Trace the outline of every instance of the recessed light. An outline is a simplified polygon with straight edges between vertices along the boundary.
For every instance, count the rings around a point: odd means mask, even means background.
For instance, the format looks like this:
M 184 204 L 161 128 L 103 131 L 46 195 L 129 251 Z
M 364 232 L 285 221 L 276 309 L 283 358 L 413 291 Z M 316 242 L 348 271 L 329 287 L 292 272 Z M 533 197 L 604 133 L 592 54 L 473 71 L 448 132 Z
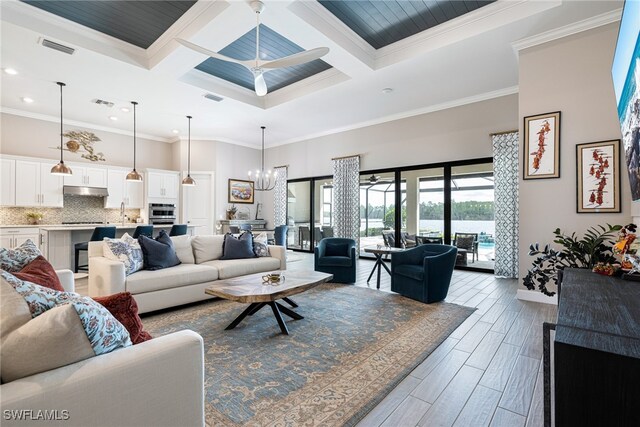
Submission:
M 177 134 L 179 133 L 179 130 L 178 129 L 174 129 L 173 128 L 172 133 Z
M 17 75 L 18 73 L 15 69 L 11 68 L 5 68 L 3 69 L 6 74 L 13 75 Z
M 122 107 L 121 110 L 123 112 L 127 113 L 131 110 L 130 109 L 126 107 Z
M 32 103 L 35 101 L 31 98 L 27 97 L 23 97 L 21 98 L 24 103 Z
M 114 116 L 109 116 L 109 119 L 113 121 L 117 121 L 118 119 L 118 117 Z
M 384 88 L 383 90 L 382 88 L 382 93 L 387 94 L 391 93 L 392 91 L 393 93 L 393 89 L 391 88 Z

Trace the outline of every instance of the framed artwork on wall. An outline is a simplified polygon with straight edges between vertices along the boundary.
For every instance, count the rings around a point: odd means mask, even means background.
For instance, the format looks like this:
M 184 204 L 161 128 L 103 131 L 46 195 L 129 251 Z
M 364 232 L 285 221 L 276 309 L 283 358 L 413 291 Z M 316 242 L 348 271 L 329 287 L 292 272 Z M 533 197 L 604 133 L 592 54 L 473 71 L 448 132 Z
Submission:
M 228 203 L 237 203 L 254 204 L 254 182 L 250 181 L 233 179 L 229 179 L 228 184 Z
M 581 144 L 576 145 L 577 155 L 577 213 L 616 213 L 621 212 L 620 169 L 620 140 L 605 141 Z
M 554 112 L 524 117 L 524 160 L 523 179 L 535 179 L 556 178 L 560 178 L 560 131 L 561 111 Z

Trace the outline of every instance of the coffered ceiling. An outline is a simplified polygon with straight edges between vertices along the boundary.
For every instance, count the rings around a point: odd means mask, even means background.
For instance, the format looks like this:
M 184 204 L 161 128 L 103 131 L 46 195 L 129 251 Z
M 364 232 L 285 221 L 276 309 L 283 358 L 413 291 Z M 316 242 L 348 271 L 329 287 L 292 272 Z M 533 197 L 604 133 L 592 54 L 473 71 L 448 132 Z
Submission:
M 17 69 L 18 75 L 1 74 L 1 106 L 5 113 L 58 121 L 58 81 L 65 81 L 65 123 L 130 134 L 132 127 L 132 115 L 120 109 L 137 99 L 139 132 L 163 142 L 186 135 L 184 115 L 193 115 L 192 137 L 260 147 L 259 125 L 268 126 L 267 146 L 292 142 L 517 92 L 519 59 L 511 43 L 543 34 L 539 40 L 548 40 L 596 25 L 618 20 L 621 1 L 506 0 L 488 1 L 390 1 L 322 2 L 307 0 L 266 0 L 262 17 L 263 57 L 270 59 L 318 47 L 328 47 L 331 51 L 320 60 L 265 74 L 270 91 L 265 97 L 256 97 L 250 73 L 186 48 L 174 40 L 180 38 L 240 60 L 254 58 L 256 16 L 247 1 L 91 1 L 65 2 L 4 0 L 0 2 L 2 67 Z M 42 46 L 44 38 L 74 50 L 72 55 Z M 96 98 L 114 103 L 112 108 L 92 103 Z M 370 28 L 353 25 L 355 21 L 370 23 Z M 32 98 L 35 102 L 24 104 L 23 97 Z

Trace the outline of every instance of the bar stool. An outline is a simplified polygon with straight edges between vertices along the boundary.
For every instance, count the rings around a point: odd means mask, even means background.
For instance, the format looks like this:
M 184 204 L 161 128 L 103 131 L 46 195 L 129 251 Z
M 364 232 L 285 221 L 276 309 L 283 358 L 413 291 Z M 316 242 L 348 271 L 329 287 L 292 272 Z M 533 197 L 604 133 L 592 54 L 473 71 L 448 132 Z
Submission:
M 239 230 L 242 231 L 252 231 L 252 227 L 251 224 L 242 224 L 240 225 L 239 226 Z
M 103 227 L 96 227 L 93 232 L 90 241 L 101 241 L 105 238 L 115 238 L 116 230 L 116 226 L 105 226 Z M 88 270 L 88 265 L 79 266 L 79 255 L 80 251 L 88 251 L 88 242 L 82 242 L 74 244 L 75 250 L 75 265 L 74 272 L 77 273 L 79 269 Z
M 175 236 L 186 235 L 187 233 L 187 224 L 174 224 L 171 229 L 169 235 L 170 236 Z
M 240 228 L 237 226 L 229 226 L 229 233 L 234 234 L 239 234 L 240 232 Z
M 141 235 L 148 236 L 146 237 L 152 238 L 153 236 L 153 229 L 154 231 L 153 225 L 145 225 L 143 226 L 137 226 L 134 232 L 132 238 L 136 239 Z

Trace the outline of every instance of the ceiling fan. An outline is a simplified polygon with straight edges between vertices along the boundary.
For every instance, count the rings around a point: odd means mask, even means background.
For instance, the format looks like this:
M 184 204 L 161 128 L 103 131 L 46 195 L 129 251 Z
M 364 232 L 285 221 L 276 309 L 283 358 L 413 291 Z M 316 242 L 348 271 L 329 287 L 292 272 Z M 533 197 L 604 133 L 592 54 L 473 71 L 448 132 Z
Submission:
M 381 180 L 379 175 L 372 174 L 369 178 L 364 178 L 366 179 L 361 182 L 361 184 L 369 184 L 373 185 L 374 184 L 392 182 L 392 180 L 387 179 L 383 179 Z
M 298 65 L 318 59 L 325 55 L 329 52 L 329 48 L 325 47 L 316 48 L 304 51 L 282 58 L 269 61 L 263 61 L 259 59 L 260 31 L 260 15 L 265 7 L 263 1 L 251 1 L 250 5 L 256 14 L 257 18 L 256 33 L 256 55 L 255 60 L 240 60 L 226 56 L 202 47 L 185 40 L 177 38 L 176 41 L 185 46 L 195 51 L 217 59 L 242 65 L 254 74 L 254 83 L 255 91 L 258 96 L 263 96 L 267 94 L 267 88 L 263 73 L 275 69 L 288 67 Z

